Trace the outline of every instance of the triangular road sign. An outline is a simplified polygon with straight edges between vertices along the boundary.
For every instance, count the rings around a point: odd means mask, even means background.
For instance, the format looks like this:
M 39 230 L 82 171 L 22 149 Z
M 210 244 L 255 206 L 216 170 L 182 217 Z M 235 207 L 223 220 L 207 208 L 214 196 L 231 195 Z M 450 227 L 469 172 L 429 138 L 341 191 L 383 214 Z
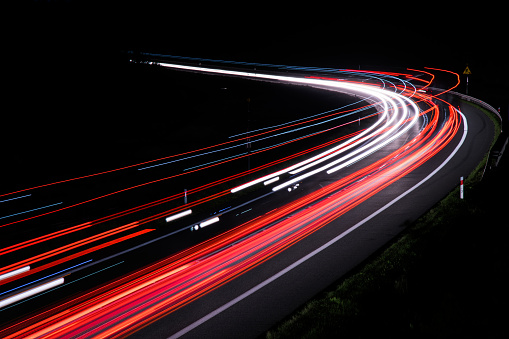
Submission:
M 468 66 L 467 66 L 464 71 L 463 74 L 466 75 L 470 75 L 472 74 Z

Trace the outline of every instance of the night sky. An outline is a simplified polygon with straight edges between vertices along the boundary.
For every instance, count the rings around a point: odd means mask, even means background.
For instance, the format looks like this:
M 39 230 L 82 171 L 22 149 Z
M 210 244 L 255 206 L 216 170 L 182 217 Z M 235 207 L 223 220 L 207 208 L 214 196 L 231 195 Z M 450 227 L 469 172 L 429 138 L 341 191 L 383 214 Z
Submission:
M 131 1 L 91 1 L 68 0 L 64 1 L 20 1 L 11 13 L 14 17 L 5 42 L 7 57 L 15 63 L 31 64 L 30 72 L 48 72 L 56 76 L 68 76 L 68 69 L 81 62 L 80 68 L 90 75 L 95 72 L 99 73 L 124 59 L 121 51 L 132 50 L 159 52 L 178 55 L 313 66 L 376 68 L 382 66 L 415 67 L 440 67 L 462 72 L 467 63 L 472 71 L 471 85 L 474 92 L 477 81 L 479 93 L 498 106 L 499 97 L 508 89 L 504 77 L 509 69 L 506 56 L 508 28 L 503 22 L 508 16 L 495 7 L 485 8 L 478 4 L 473 7 L 463 3 L 458 5 L 429 5 L 424 2 L 402 7 L 384 2 L 374 5 L 356 2 L 332 2 L 325 4 L 311 2 L 289 5 L 277 5 L 272 2 L 240 2 L 223 5 L 217 2 Z

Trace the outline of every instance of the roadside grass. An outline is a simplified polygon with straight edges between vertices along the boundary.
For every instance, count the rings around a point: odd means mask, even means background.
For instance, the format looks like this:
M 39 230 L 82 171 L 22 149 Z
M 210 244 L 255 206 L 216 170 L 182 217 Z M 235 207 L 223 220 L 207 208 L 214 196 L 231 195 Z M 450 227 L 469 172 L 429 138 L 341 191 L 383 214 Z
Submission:
M 468 337 L 488 333 L 497 334 L 497 323 L 485 330 L 484 323 L 496 322 L 497 316 L 490 316 L 503 306 L 503 300 L 495 296 L 504 288 L 497 275 L 501 259 L 495 260 L 494 267 L 485 264 L 486 256 L 507 257 L 507 253 L 501 253 L 501 237 L 490 235 L 479 238 L 475 231 L 482 224 L 496 232 L 501 230 L 493 227 L 499 219 L 490 212 L 500 201 L 490 201 L 498 198 L 485 194 L 498 186 L 496 180 L 484 180 L 481 186 L 479 181 L 489 155 L 489 151 L 485 157 L 468 177 L 465 183 L 468 193 L 463 201 L 459 199 L 459 188 L 455 189 L 384 248 L 375 253 L 346 277 L 310 301 L 265 334 L 267 339 L 284 338 L 315 338 L 348 337 L 360 338 L 384 335 L 395 337 L 427 337 L 464 335 Z M 500 126 L 491 114 L 483 110 L 494 122 L 496 127 L 494 143 L 500 132 Z M 477 267 L 482 273 L 468 277 L 464 272 Z

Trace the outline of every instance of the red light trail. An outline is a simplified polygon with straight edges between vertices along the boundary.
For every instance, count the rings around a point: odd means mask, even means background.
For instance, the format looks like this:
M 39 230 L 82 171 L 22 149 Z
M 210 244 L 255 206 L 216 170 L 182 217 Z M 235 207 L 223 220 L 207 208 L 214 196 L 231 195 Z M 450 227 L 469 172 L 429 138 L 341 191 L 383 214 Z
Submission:
M 222 178 L 188 191 L 188 194 L 205 190 L 218 185 L 222 185 L 259 171 L 271 169 L 272 173 L 263 175 L 257 179 L 206 196 L 186 205 L 177 206 L 107 231 L 101 232 L 0 268 L 1 275 L 59 255 L 63 256 L 0 281 L 3 285 L 149 232 L 154 229 L 143 229 L 127 235 L 123 233 L 132 229 L 226 196 L 235 196 L 236 192 L 248 187 L 259 187 L 272 178 L 279 177 L 275 187 L 283 188 L 328 170 L 335 180 L 329 184 L 191 247 L 60 303 L 56 303 L 42 311 L 0 328 L 0 336 L 7 338 L 23 337 L 27 338 L 108 337 L 125 337 L 214 290 L 242 274 L 273 258 L 286 249 L 335 220 L 419 167 L 442 151 L 458 134 L 464 118 L 458 110 L 443 100 L 448 114 L 443 114 L 434 100 L 439 98 L 404 87 L 395 86 L 390 90 L 381 88 L 377 85 L 326 78 L 291 77 L 165 64 L 170 67 L 215 73 L 301 83 L 317 86 L 330 86 L 342 91 L 362 92 L 369 96 L 375 96 L 370 107 L 379 107 L 379 112 L 367 116 L 378 116 L 378 120 L 372 126 L 266 163 L 258 167 Z M 182 192 L 148 203 L 0 249 L 0 256 L 60 237 L 182 197 Z M 395 140 L 405 140 L 388 154 L 345 176 L 337 175 L 337 166 L 347 166 L 368 157 Z M 410 70 L 431 76 L 429 81 L 400 73 L 348 71 L 352 73 L 402 76 L 430 84 L 435 75 L 429 72 Z M 249 136 L 253 138 L 289 128 L 312 123 L 318 120 L 314 118 Z M 172 156 L 95 174 L 56 182 L 50 185 L 91 177 L 166 159 Z M 239 156 L 200 168 L 195 171 L 227 163 L 246 156 Z M 194 153 L 246 139 L 241 138 L 190 152 Z M 154 183 L 193 172 L 189 171 L 142 184 Z M 220 221 L 220 216 L 201 221 L 200 226 Z M 69 254 L 64 253 L 97 242 L 94 246 Z M 329 127 L 309 135 L 333 131 L 338 127 Z M 319 118 L 324 119 L 349 111 L 340 111 Z M 107 196 L 142 186 L 136 185 L 107 195 Z M 304 173 L 290 178 L 291 171 L 300 171 Z M 419 129 L 417 121 L 423 122 Z

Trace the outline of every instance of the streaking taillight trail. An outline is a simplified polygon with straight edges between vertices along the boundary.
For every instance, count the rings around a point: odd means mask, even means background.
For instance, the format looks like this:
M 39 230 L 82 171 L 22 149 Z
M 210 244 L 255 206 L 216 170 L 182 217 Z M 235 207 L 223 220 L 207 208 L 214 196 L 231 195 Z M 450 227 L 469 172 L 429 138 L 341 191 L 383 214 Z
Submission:
M 267 260 L 297 241 L 320 228 L 376 193 L 426 160 L 420 157 L 421 153 L 426 153 L 426 157 L 431 156 L 428 151 L 432 145 L 440 145 L 435 152 L 446 146 L 457 130 L 461 122 L 456 114 L 447 123 L 451 128 L 448 133 L 442 133 L 428 141 L 423 148 L 410 147 L 407 151 L 408 157 L 403 157 L 393 165 L 385 166 L 383 170 L 377 170 L 381 162 L 375 165 L 364 175 L 368 175 L 368 179 L 355 182 L 342 191 L 330 194 L 339 188 L 343 188 L 346 183 L 342 181 L 326 187 L 310 197 L 303 198 L 285 207 L 283 212 L 269 214 L 254 222 L 249 223 L 189 250 L 171 257 L 142 275 L 132 275 L 114 283 L 119 287 L 105 286 L 103 293 L 112 296 L 107 299 L 100 298 L 100 291 L 95 292 L 96 297 L 91 299 L 90 294 L 83 301 L 84 307 L 80 304 L 72 309 L 66 309 L 62 314 L 65 319 L 49 324 L 52 319 L 46 320 L 45 330 L 33 333 L 33 337 L 44 336 L 57 337 L 65 333 L 71 336 L 80 334 L 92 337 L 96 334 L 106 335 L 120 332 L 126 334 L 146 322 L 161 317 L 225 283 L 245 271 Z M 314 204 L 312 209 L 306 209 L 260 232 L 254 232 L 277 220 L 289 210 L 294 210 L 309 203 L 309 200 L 315 201 L 327 194 L 329 198 Z M 61 318 L 55 315 L 54 319 Z
M 228 195 L 233 195 L 247 188 L 274 185 L 271 189 L 275 191 L 306 180 L 316 175 L 326 175 L 335 179 L 328 184 L 255 218 L 207 240 L 73 298 L 13 323 L 0 330 L 0 335 L 5 338 L 116 337 L 126 336 L 184 306 L 276 256 L 289 247 L 327 225 L 414 170 L 442 151 L 456 137 L 464 118 L 457 109 L 447 104 L 447 114 L 443 114 L 429 95 L 395 85 L 386 89 L 370 84 L 323 78 L 296 77 L 161 63 L 161 66 L 192 71 L 279 81 L 336 89 L 343 92 L 362 94 L 373 99 L 379 107 L 378 120 L 369 127 L 351 135 L 347 138 L 337 138 L 323 149 L 314 146 L 312 156 L 292 163 L 295 155 L 283 156 L 285 166 L 273 172 L 198 200 L 71 243 L 3 267 L 0 274 L 6 274 L 0 284 L 10 282 L 75 258 L 86 255 L 93 251 L 149 232 L 153 229 L 145 229 L 126 235 L 122 233 L 164 217 L 168 223 L 192 215 L 191 207 Z M 131 211 L 126 211 L 7 247 L 0 251 L 0 255 L 71 233 L 114 218 L 127 215 Z M 397 140 L 404 140 L 386 155 L 345 176 L 338 175 L 342 169 L 367 158 Z M 31 267 L 38 262 L 94 242 L 98 244 L 37 267 Z M 220 215 L 196 222 L 200 229 L 222 221 Z M 239 174 L 205 185 L 203 189 L 244 177 Z M 7 275 L 20 269 L 19 273 Z M 116 239 L 106 241 L 110 236 Z

